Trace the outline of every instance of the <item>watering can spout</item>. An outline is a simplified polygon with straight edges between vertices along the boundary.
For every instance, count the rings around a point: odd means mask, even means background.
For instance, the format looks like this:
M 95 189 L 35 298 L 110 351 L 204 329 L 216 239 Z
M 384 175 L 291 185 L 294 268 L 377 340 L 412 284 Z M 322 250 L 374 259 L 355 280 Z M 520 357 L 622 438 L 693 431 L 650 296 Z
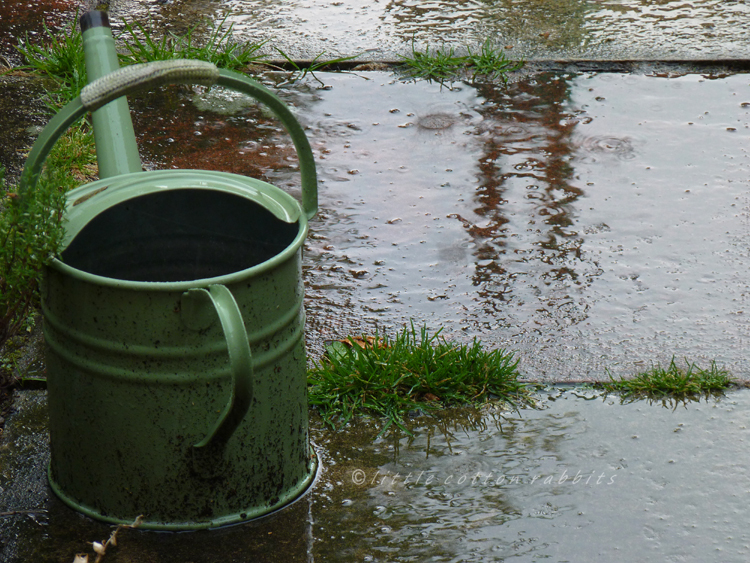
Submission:
M 143 171 L 139 154 L 127 100 L 123 96 L 92 112 L 92 120 L 100 179 L 135 172 Z M 120 69 L 114 40 L 106 12 L 94 10 L 86 13 L 79 19 L 82 32 L 85 63 L 88 81 L 92 82 Z

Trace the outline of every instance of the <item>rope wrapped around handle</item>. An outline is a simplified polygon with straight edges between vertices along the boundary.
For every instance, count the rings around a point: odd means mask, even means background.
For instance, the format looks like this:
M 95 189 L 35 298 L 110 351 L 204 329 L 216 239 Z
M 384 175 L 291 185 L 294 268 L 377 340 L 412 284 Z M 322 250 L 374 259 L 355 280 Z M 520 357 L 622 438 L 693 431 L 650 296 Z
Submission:
M 165 61 L 158 61 L 124 67 L 92 82 L 83 88 L 80 95 L 82 104 L 87 111 L 94 111 L 114 100 L 124 95 L 141 89 L 157 87 L 167 84 L 196 84 L 211 85 L 216 83 L 219 78 L 219 69 L 213 64 L 205 61 L 180 59 Z

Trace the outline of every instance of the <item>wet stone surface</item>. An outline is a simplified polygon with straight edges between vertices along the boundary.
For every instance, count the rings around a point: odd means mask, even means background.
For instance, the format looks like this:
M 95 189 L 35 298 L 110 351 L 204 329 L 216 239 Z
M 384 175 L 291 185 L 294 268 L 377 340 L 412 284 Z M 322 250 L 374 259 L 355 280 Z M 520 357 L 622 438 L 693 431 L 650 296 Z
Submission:
M 40 99 L 43 94 L 43 82 L 37 78 L 25 76 L 5 76 L 0 78 L 0 115 L 2 115 L 2 127 L 0 127 L 0 144 L 3 148 L 0 152 L 0 166 L 5 167 L 8 177 L 14 177 L 21 174 L 26 154 L 34 140 L 48 120 L 46 109 Z
M 604 398 L 585 390 L 557 387 L 539 393 L 540 408 L 519 413 L 462 411 L 444 413 L 442 419 L 415 418 L 409 426 L 414 436 L 390 435 L 378 438 L 379 425 L 365 420 L 336 433 L 329 430 L 313 415 L 311 429 L 322 464 L 321 474 L 308 495 L 272 518 L 221 530 L 193 533 L 158 533 L 122 530 L 116 547 L 108 549 L 106 561 L 151 563 L 359 561 L 379 562 L 394 561 L 615 561 L 632 562 L 656 560 L 744 562 L 750 554 L 746 505 L 750 478 L 745 461 L 750 392 L 736 391 L 721 399 L 681 406 L 638 403 L 621 406 L 615 397 Z M 0 512 L 43 507 L 47 513 L 4 517 L 0 532 L 0 557 L 9 563 L 33 561 L 72 561 L 74 553 L 91 551 L 89 542 L 106 540 L 113 529 L 69 511 L 45 486 L 46 434 L 43 425 L 44 394 L 20 397 L 24 414 L 16 415 L 0 446 Z
M 21 57 L 16 48 L 19 42 L 28 40 L 34 43 L 43 34 L 45 26 L 54 31 L 61 29 L 68 22 L 72 19 L 78 3 L 76 0 L 43 0 L 32 2 L 28 2 L 21 0 L 4 0 L 0 6 L 0 68 L 8 63 L 15 65 L 21 64 Z
M 526 60 L 545 59 L 661 60 L 744 59 L 750 53 L 745 36 L 745 23 L 750 13 L 750 7 L 745 2 L 722 0 L 695 0 L 688 3 L 677 0 L 605 0 L 594 2 L 578 0 L 526 0 L 522 2 L 507 0 L 488 2 L 457 0 L 439 0 L 427 3 L 410 0 L 343 2 L 324 0 L 296 0 L 292 1 L 242 0 L 220 4 L 214 2 L 177 0 L 170 2 L 143 3 L 132 0 L 111 0 L 110 9 L 114 17 L 131 20 L 151 18 L 176 30 L 183 30 L 204 17 L 234 23 L 238 37 L 258 43 L 268 40 L 294 58 L 311 59 L 323 52 L 330 58 L 357 55 L 360 60 L 395 60 L 411 52 L 412 42 L 420 49 L 451 45 L 464 55 L 468 46 L 477 51 L 488 38 L 513 58 Z
M 305 125 L 316 157 L 320 181 L 320 213 L 313 221 L 304 254 L 309 350 L 318 356 L 325 340 L 376 330 L 394 330 L 411 321 L 446 330 L 444 336 L 465 342 L 477 337 L 489 346 L 518 350 L 525 377 L 558 381 L 606 377 L 605 368 L 621 376 L 677 356 L 707 366 L 713 359 L 742 379 L 750 375 L 746 358 L 750 231 L 747 139 L 750 132 L 750 83 L 745 75 L 666 75 L 542 73 L 506 86 L 489 85 L 408 83 L 389 73 L 373 73 L 329 74 L 279 90 Z M 134 101 L 145 161 L 156 167 L 180 167 L 195 163 L 259 177 L 299 195 L 294 150 L 281 128 L 252 104 L 231 115 L 192 102 L 196 91 L 175 93 L 176 122 L 148 97 Z
M 750 91 L 747 75 L 555 73 L 528 76 L 509 87 L 405 83 L 387 72 L 319 76 L 328 88 L 311 79 L 280 91 L 296 108 L 313 144 L 321 180 L 321 210 L 305 250 L 309 347 L 314 358 L 326 340 L 376 328 L 392 330 L 411 320 L 446 329 L 445 337 L 519 350 L 523 375 L 545 381 L 603 377 L 605 367 L 619 375 L 674 356 L 725 365 L 740 379 L 750 375 L 746 358 L 750 232 L 747 149 Z M 448 413 L 442 421 L 413 420 L 414 437 L 377 437 L 379 426 L 365 421 L 335 433 L 313 416 L 312 431 L 324 469 L 309 495 L 274 518 L 224 530 L 190 534 L 122 532 L 108 562 L 373 561 L 603 561 L 683 560 L 741 562 L 748 561 L 746 440 L 750 395 L 745 391 L 676 410 L 640 403 L 623 406 L 582 392 L 553 389 L 543 394 L 543 409 L 520 413 Z M 363 59 L 396 58 L 416 45 L 477 46 L 492 37 L 514 58 L 665 59 L 749 58 L 744 26 L 749 8 L 745 2 L 545 1 L 480 3 L 446 0 L 425 4 L 399 1 L 351 5 L 345 2 L 143 2 L 111 0 L 114 25 L 149 16 L 179 34 L 205 16 L 234 23 L 239 39 L 266 40 L 297 57 L 359 55 Z M 216 168 L 256 176 L 298 194 L 296 160 L 285 133 L 260 109 L 229 98 L 215 105 L 200 92 L 179 92 L 136 103 L 141 148 L 148 166 Z M 70 511 L 45 486 L 48 457 L 45 393 L 18 393 L 16 409 L 0 439 L 0 512 L 46 509 L 0 517 L 0 558 L 6 562 L 67 561 L 113 530 Z M 64 2 L 4 3 L 0 17 L 0 56 L 17 65 L 13 44 L 27 29 L 36 38 L 43 22 L 58 29 L 76 6 Z M 9 81 L 0 98 L 14 101 L 1 160 L 13 171 L 37 121 L 27 90 Z
M 109 0 L 108 5 L 114 28 L 121 32 L 124 21 L 155 22 L 156 29 L 184 33 L 193 26 L 198 37 L 206 33 L 208 22 L 225 20 L 234 25 L 237 40 L 259 43 L 268 41 L 266 52 L 280 59 L 276 46 L 295 59 L 312 59 L 324 52 L 329 59 L 344 56 L 356 56 L 360 60 L 396 60 L 411 53 L 412 43 L 420 50 L 450 45 L 462 55 L 468 47 L 476 51 L 489 39 L 510 58 L 528 60 L 668 60 L 749 59 L 750 51 L 745 36 L 745 24 L 750 13 L 750 6 L 739 0 L 695 0 L 688 3 L 677 0 L 605 0 L 594 2 L 575 0 L 476 1 L 444 0 L 422 3 L 409 0 L 369 1 L 356 3 L 321 0 L 270 1 L 266 0 L 239 0 L 229 3 L 187 0 L 148 3 L 135 0 Z M 33 39 L 42 28 L 42 21 L 55 29 L 73 17 L 77 6 L 87 10 L 97 4 L 93 1 L 47 0 L 30 4 L 12 0 L 3 3 L 0 21 L 0 54 L 19 62 L 12 44 L 28 29 Z

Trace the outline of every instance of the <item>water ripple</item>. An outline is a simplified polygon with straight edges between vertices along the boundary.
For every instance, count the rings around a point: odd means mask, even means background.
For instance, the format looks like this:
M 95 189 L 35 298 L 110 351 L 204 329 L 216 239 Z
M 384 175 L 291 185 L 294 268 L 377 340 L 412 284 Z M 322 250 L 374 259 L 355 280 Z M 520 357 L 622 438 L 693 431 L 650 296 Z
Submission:
M 608 135 L 601 135 L 597 136 L 584 137 L 580 143 L 580 148 L 586 152 L 603 155 L 611 155 L 621 160 L 630 160 L 636 157 L 636 152 L 633 139 L 626 137 L 620 137 Z

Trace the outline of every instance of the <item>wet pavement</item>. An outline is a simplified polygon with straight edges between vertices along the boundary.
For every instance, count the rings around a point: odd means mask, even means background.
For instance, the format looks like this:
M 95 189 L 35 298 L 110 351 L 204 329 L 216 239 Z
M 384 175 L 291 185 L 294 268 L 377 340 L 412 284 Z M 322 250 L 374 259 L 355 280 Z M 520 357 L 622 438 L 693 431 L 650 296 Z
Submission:
M 575 73 L 561 71 L 532 74 L 507 86 L 460 83 L 451 86 L 403 80 L 391 72 L 325 74 L 278 90 L 306 126 L 318 163 L 321 209 L 305 249 L 309 349 L 318 356 L 325 340 L 380 330 L 394 331 L 414 320 L 461 342 L 478 337 L 489 346 L 519 350 L 523 375 L 534 380 L 568 381 L 606 378 L 606 370 L 624 376 L 657 361 L 666 365 L 674 355 L 706 366 L 714 360 L 742 379 L 750 375 L 746 352 L 750 237 L 747 140 L 750 135 L 750 83 L 745 75 Z M 145 159 L 157 168 L 183 167 L 204 157 L 207 167 L 260 177 L 294 190 L 298 180 L 293 150 L 284 133 L 259 109 L 248 105 L 227 116 L 225 94 L 174 93 L 173 97 L 136 99 L 136 129 Z
M 79 4 L 76 0 L 45 0 L 41 2 L 30 3 L 22 0 L 4 0 L 0 8 L 0 69 L 9 63 L 14 66 L 21 63 L 20 55 L 15 47 L 22 40 L 34 41 L 44 33 L 45 26 L 50 29 L 55 30 L 63 26 L 66 21 L 71 21 Z
M 415 44 L 472 46 L 494 36 L 511 56 L 548 61 L 513 77 L 510 85 L 408 81 L 395 72 L 321 73 L 290 84 L 282 73 L 260 77 L 294 107 L 312 143 L 320 177 L 320 209 L 304 251 L 308 349 L 317 358 L 325 340 L 378 329 L 392 331 L 411 321 L 444 328 L 446 337 L 518 350 L 523 377 L 548 382 L 599 379 L 686 357 L 704 366 L 714 360 L 739 379 L 750 379 L 747 355 L 750 258 L 750 193 L 749 189 L 750 78 L 738 70 L 749 57 L 743 29 L 750 7 L 741 1 L 647 2 L 407 2 L 141 2 L 110 0 L 113 17 L 151 17 L 179 31 L 205 15 L 235 23 L 238 39 L 269 39 L 292 56 L 363 54 L 361 60 L 395 59 Z M 367 420 L 333 433 L 312 414 L 312 433 L 323 471 L 309 495 L 271 519 L 215 532 L 173 534 L 124 531 L 104 561 L 172 562 L 233 561 L 748 561 L 747 390 L 674 409 L 642 402 L 627 405 L 577 389 L 556 387 L 540 393 L 541 410 L 447 413 L 442 420 L 415 418 L 412 436 L 378 436 L 378 425 Z M 133 99 L 136 128 L 145 163 L 152 168 L 200 166 L 255 176 L 298 193 L 296 158 L 286 134 L 260 109 L 219 91 L 182 88 Z M 42 509 L 46 512 L 0 515 L 0 560 L 72 562 L 73 555 L 108 537 L 112 529 L 71 512 L 48 491 L 45 474 L 48 446 L 45 392 L 17 392 L 14 414 L 0 437 L 0 512 Z M 13 110 L 0 160 L 13 173 L 23 161 L 23 147 L 38 129 L 41 108 L 29 101 L 28 111 Z M 0 23 L 1 56 L 15 64 L 9 39 L 40 23 L 7 2 Z M 13 76 L 0 89 L 14 98 L 38 99 L 39 85 L 27 77 Z M 598 72 L 558 59 L 629 60 L 628 72 Z M 53 28 L 71 17 L 71 3 L 46 1 L 44 19 Z M 710 68 L 689 61 L 713 61 Z
M 745 459 L 750 392 L 736 391 L 719 400 L 664 407 L 643 402 L 622 405 L 613 397 L 604 399 L 586 390 L 556 387 L 540 393 L 540 409 L 520 412 L 450 412 L 440 420 L 416 419 L 410 425 L 413 435 L 377 437 L 379 426 L 364 420 L 342 432 L 331 432 L 313 415 L 311 430 L 323 467 L 311 493 L 272 518 L 217 531 L 189 533 L 120 532 L 117 547 L 108 549 L 105 561 L 146 563 L 261 562 L 553 561 L 566 562 L 714 561 L 741 563 L 750 557 L 750 517 L 747 510 L 750 476 Z M 41 509 L 45 512 L 4 517 L 0 532 L 0 552 L 8 563 L 35 561 L 70 563 L 77 552 L 92 552 L 89 542 L 106 540 L 113 529 L 80 516 L 63 505 L 46 487 L 45 470 L 48 454 L 44 428 L 46 413 L 44 392 L 24 392 L 18 401 L 22 412 L 12 420 L 0 451 L 0 510 Z
M 261 0 L 237 0 L 227 3 L 174 1 L 162 3 L 142 3 L 131 0 L 110 0 L 113 15 L 144 17 L 148 15 L 166 25 L 184 29 L 204 14 L 233 23 L 239 38 L 255 42 L 267 41 L 295 58 L 311 59 L 322 52 L 334 57 L 358 55 L 361 60 L 395 60 L 411 52 L 412 40 L 419 49 L 449 45 L 464 53 L 467 47 L 477 50 L 488 38 L 507 50 L 507 56 L 529 60 L 595 59 L 600 60 L 646 60 L 749 59 L 750 47 L 746 40 L 746 23 L 750 14 L 750 5 L 740 0 L 668 0 L 657 2 L 646 0 L 600 0 L 593 2 L 578 0 L 502 0 L 491 2 L 472 0 L 438 0 L 427 2 L 408 0 L 371 0 L 352 2 L 324 0 L 299 0 L 280 2 Z
M 701 60 L 750 60 L 750 46 L 745 38 L 750 6 L 743 0 L 663 0 L 656 2 L 649 0 L 499 0 L 491 3 L 474 0 L 435 0 L 427 3 L 410 0 L 371 0 L 352 2 L 321 0 L 270 1 L 266 0 L 235 0 L 228 2 L 173 0 L 142 2 L 135 0 L 108 0 L 109 10 L 116 28 L 122 28 L 122 21 L 153 21 L 159 29 L 169 29 L 180 33 L 197 24 L 200 31 L 207 20 L 234 24 L 236 39 L 258 43 L 268 41 L 267 52 L 277 55 L 276 47 L 296 59 L 311 59 L 324 52 L 327 58 L 356 55 L 359 60 L 396 60 L 411 53 L 412 44 L 420 49 L 448 46 L 464 55 L 468 47 L 476 51 L 488 39 L 503 48 L 510 58 L 530 60 L 690 61 Z M 94 0 L 46 0 L 32 4 L 11 0 L 0 6 L 0 55 L 17 59 L 11 41 L 29 29 L 32 37 L 41 30 L 42 20 L 54 29 L 73 17 L 76 7 L 84 10 L 97 4 Z

